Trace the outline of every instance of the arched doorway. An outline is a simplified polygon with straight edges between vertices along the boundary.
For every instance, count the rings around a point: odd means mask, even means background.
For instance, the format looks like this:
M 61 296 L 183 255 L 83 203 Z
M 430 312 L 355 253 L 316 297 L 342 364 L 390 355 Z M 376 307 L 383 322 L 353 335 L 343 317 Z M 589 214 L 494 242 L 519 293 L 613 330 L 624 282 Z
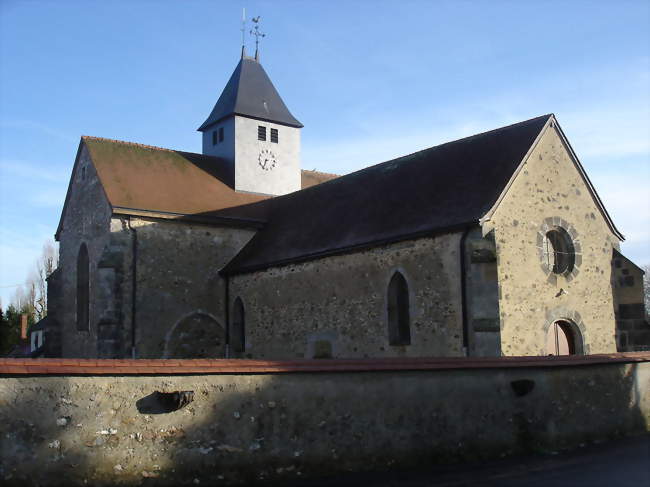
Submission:
M 172 329 L 167 338 L 165 349 L 164 358 L 175 358 L 179 359 L 188 358 L 225 358 L 225 332 L 221 325 L 213 318 L 205 313 L 195 312 L 179 321 Z
M 573 355 L 578 353 L 576 334 L 574 332 L 574 328 L 570 322 L 566 320 L 558 320 L 550 325 L 547 332 L 546 343 L 547 355 Z

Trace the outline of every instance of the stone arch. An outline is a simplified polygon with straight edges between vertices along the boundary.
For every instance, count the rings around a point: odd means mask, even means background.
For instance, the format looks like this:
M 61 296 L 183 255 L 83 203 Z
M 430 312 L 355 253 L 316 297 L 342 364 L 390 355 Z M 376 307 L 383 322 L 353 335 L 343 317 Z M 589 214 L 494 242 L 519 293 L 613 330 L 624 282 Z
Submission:
M 200 310 L 189 313 L 176 322 L 167 333 L 163 358 L 225 358 L 226 337 L 224 327 L 210 314 Z
M 584 355 L 589 354 L 589 346 L 586 342 L 587 331 L 580 315 L 577 311 L 562 307 L 560 307 L 549 311 L 547 314 L 547 319 L 543 329 L 545 338 L 549 332 L 549 328 L 557 322 L 561 322 L 566 323 L 571 331 L 575 347 L 575 355 Z M 544 348 L 543 355 L 546 355 L 546 348 Z
M 389 344 L 397 346 L 402 345 L 410 345 L 411 341 L 410 323 L 411 319 L 410 312 L 410 304 L 409 287 L 405 277 L 398 269 L 393 274 L 387 288 L 387 317 Z
M 557 216 L 544 219 L 537 232 L 537 246 L 541 268 L 549 281 L 556 284 L 558 276 L 563 276 L 569 282 L 575 278 L 579 274 L 582 261 L 582 252 L 580 239 L 577 231 L 574 226 L 562 218 Z M 570 265 L 566 265 L 566 270 L 558 272 L 558 269 L 553 266 L 549 265 L 547 244 L 548 240 L 547 236 L 553 233 L 566 238 L 568 242 L 566 245 L 571 249 Z

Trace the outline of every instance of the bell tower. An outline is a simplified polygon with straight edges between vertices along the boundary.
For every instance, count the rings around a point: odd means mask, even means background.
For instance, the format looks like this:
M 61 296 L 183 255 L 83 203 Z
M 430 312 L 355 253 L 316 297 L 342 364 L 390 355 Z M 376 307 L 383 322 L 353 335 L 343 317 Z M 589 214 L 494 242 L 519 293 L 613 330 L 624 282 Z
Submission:
M 238 191 L 269 195 L 282 195 L 301 189 L 300 152 L 300 131 L 303 126 L 288 110 L 261 64 L 257 48 L 254 57 L 248 57 L 243 46 L 241 58 L 208 118 L 198 129 L 202 134 L 202 154 L 219 157 L 230 166 L 234 175 L 234 189 Z

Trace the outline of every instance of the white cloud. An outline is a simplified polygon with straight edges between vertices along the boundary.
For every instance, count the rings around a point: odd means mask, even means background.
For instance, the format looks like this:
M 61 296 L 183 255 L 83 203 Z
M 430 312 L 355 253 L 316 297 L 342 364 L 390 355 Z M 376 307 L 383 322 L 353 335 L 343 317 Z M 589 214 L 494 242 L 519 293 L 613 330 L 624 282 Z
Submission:
M 58 139 L 68 142 L 77 142 L 79 137 L 74 137 L 66 133 L 48 126 L 44 124 L 27 120 L 16 120 L 12 121 L 0 121 L 0 127 L 4 128 L 15 129 L 26 131 L 38 131 Z
M 586 158 L 602 159 L 611 158 L 619 158 L 635 156 L 643 156 L 647 158 L 650 154 L 650 138 L 647 133 L 650 128 L 650 112 L 633 108 L 629 106 L 601 106 L 597 109 L 581 110 L 566 113 L 560 122 L 565 129 L 572 145 L 581 159 Z
M 69 175 L 59 170 L 55 170 L 48 168 L 43 164 L 37 164 L 26 161 L 14 160 L 2 160 L 0 163 L 0 173 L 4 173 L 2 177 L 9 177 L 18 178 L 21 180 L 35 181 L 34 180 L 57 183 L 64 183 L 68 181 Z
M 66 186 L 57 186 L 39 190 L 32 195 L 30 200 L 32 205 L 43 208 L 53 208 L 62 209 L 66 194 Z

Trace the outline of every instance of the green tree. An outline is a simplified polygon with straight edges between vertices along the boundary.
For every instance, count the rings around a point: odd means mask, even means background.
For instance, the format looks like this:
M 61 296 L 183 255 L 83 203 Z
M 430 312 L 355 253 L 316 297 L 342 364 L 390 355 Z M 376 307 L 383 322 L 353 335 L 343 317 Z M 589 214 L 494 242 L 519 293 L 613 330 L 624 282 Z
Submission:
M 10 304 L 0 321 L 0 355 L 6 355 L 20 342 L 20 318 L 21 312 L 12 304 Z

